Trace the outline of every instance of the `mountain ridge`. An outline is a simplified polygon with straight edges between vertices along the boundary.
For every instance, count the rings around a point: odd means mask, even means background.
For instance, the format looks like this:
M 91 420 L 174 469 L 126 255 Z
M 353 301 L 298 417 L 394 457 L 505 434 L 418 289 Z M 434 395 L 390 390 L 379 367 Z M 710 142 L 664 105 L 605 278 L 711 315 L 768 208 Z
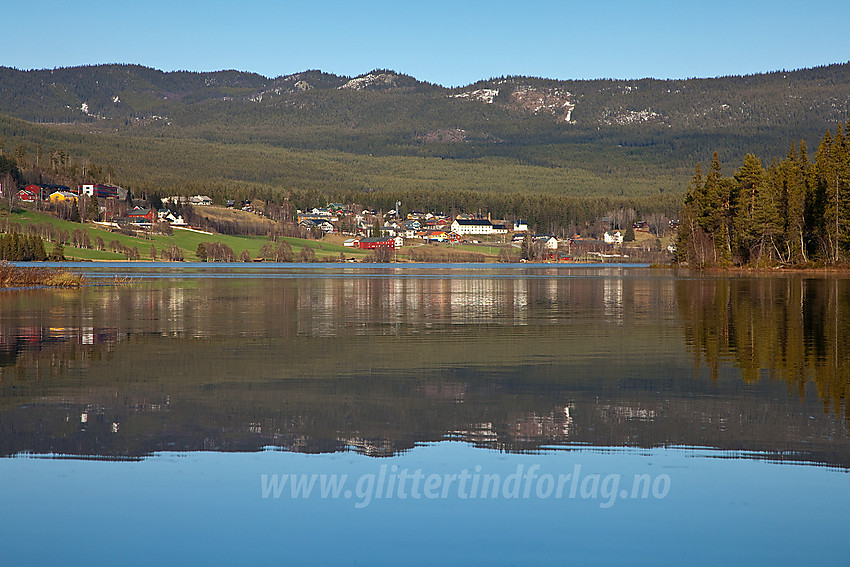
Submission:
M 446 88 L 388 69 L 376 69 L 351 78 L 313 69 L 275 78 L 234 70 L 210 72 L 162 71 L 143 66 L 120 64 L 23 71 L 0 66 L 0 114 L 40 126 L 39 130 L 0 121 L 0 141 L 10 151 L 21 143 L 49 148 L 62 148 L 80 158 L 108 164 L 129 184 L 152 186 L 221 183 L 258 183 L 273 190 L 336 191 L 344 186 L 371 194 L 377 191 L 433 191 L 436 177 L 442 190 L 482 190 L 528 194 L 546 192 L 568 195 L 646 196 L 683 192 L 696 162 L 708 163 L 714 151 L 731 168 L 749 152 L 768 160 L 785 156 L 791 141 L 805 139 L 813 149 L 826 131 L 850 116 L 850 62 L 799 70 L 709 79 L 561 80 L 521 76 L 492 77 L 463 87 Z M 183 147 L 191 156 L 164 171 L 168 147 Z M 256 156 L 298 156 L 298 166 L 273 165 Z M 446 179 L 442 159 L 463 165 Z M 502 180 L 495 182 L 485 171 L 497 162 Z M 521 167 L 533 167 L 540 185 L 528 180 Z M 204 163 L 215 163 L 215 177 Z
M 149 114 L 172 103 L 188 105 L 211 101 L 236 101 L 262 103 L 269 98 L 296 95 L 315 90 L 388 91 L 431 94 L 469 102 L 484 102 L 537 112 L 522 94 L 529 94 L 544 106 L 553 105 L 566 110 L 559 116 L 567 123 L 607 126 L 647 122 L 665 125 L 682 125 L 683 113 L 696 120 L 698 112 L 675 112 L 670 101 L 678 95 L 698 103 L 703 95 L 729 96 L 729 101 L 719 103 L 721 111 L 739 111 L 748 116 L 758 109 L 745 109 L 746 104 L 755 104 L 752 89 L 815 87 L 828 90 L 840 88 L 845 96 L 850 84 L 850 62 L 798 70 L 707 78 L 677 79 L 624 79 L 561 80 L 527 76 L 506 76 L 481 80 L 463 87 L 446 88 L 388 69 L 377 69 L 352 77 L 311 70 L 270 78 L 255 73 L 233 70 L 205 72 L 183 71 L 164 71 L 133 64 L 110 64 L 24 71 L 0 66 L 0 112 L 34 122 L 72 123 Z M 845 118 L 847 97 L 833 97 L 830 101 L 846 107 L 827 119 Z M 795 99 L 783 97 L 787 107 Z

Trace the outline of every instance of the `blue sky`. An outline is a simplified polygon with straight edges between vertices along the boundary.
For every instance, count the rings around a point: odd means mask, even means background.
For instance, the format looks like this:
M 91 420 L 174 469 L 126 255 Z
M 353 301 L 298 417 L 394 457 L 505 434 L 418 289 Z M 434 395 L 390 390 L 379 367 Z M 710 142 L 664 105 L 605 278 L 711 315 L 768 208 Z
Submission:
M 388 68 L 447 86 L 458 86 L 495 76 L 516 74 L 565 79 L 610 78 L 682 78 L 745 74 L 850 61 L 850 2 L 844 0 L 729 2 L 586 0 L 580 2 L 535 0 L 488 1 L 432 0 L 427 2 L 318 0 L 306 2 L 258 0 L 243 2 L 161 0 L 132 2 L 88 0 L 73 2 L 29 0 L 4 11 L 14 16 L 14 27 L 0 34 L 0 65 L 26 69 L 115 62 L 136 63 L 160 69 L 205 71 L 232 69 L 255 72 L 272 77 L 314 68 L 343 75 L 357 75 L 375 68 Z

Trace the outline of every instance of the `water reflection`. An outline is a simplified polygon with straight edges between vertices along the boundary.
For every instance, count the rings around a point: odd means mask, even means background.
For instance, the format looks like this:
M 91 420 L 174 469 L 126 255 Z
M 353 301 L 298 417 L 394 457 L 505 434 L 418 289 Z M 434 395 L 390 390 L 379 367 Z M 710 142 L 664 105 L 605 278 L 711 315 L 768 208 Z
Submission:
M 763 379 L 783 380 L 802 398 L 810 384 L 814 385 L 826 411 L 830 411 L 836 415 L 846 414 L 846 405 L 850 388 L 850 365 L 848 359 L 850 311 L 850 282 L 844 279 L 788 277 L 783 278 L 731 279 L 706 279 L 695 282 L 678 282 L 677 296 L 687 344 L 696 362 L 706 364 L 715 380 L 725 364 L 731 364 L 740 369 L 744 382 L 756 382 Z
M 64 291 L 41 290 L 0 294 L 0 454 L 41 453 L 137 457 L 164 450 L 254 451 L 269 445 L 300 452 L 356 451 L 375 456 L 393 455 L 427 441 L 451 439 L 503 451 L 526 452 L 554 445 L 635 446 L 687 445 L 761 454 L 770 459 L 796 459 L 850 466 L 845 402 L 848 384 L 845 356 L 849 301 L 846 280 L 790 278 L 679 278 L 670 274 L 617 268 L 590 272 L 550 269 L 533 272 L 431 273 L 415 277 L 389 277 L 382 271 L 326 277 L 146 280 L 135 286 Z

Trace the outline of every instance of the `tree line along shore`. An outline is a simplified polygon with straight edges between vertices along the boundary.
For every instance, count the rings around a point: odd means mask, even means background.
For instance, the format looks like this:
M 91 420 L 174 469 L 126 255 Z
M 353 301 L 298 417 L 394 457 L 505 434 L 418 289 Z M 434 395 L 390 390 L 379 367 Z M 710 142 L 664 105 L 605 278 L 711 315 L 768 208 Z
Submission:
M 750 268 L 783 266 L 806 267 L 846 267 L 850 252 L 850 125 L 839 124 L 834 132 L 827 131 L 818 146 L 814 161 L 810 160 L 805 142 L 792 143 L 785 158 L 764 166 L 761 159 L 751 154 L 746 155 L 740 167 L 729 177 L 724 176 L 716 153 L 705 174 L 698 163 L 682 207 L 676 247 L 676 263 L 699 268 Z

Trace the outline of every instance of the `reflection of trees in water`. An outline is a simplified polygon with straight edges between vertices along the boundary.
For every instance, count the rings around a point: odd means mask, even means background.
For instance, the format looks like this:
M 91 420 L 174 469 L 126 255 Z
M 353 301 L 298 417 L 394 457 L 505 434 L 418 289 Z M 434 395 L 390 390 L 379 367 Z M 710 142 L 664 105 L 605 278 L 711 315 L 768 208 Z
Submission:
M 616 274 L 601 277 L 443 278 L 315 278 L 238 282 L 219 280 L 110 289 L 0 296 L 0 344 L 8 358 L 0 367 L 0 455 L 24 451 L 131 456 L 166 450 L 257 450 L 267 445 L 307 452 L 353 450 L 375 455 L 395 454 L 421 443 L 451 438 L 501 451 L 534 451 L 545 445 L 578 444 L 626 446 L 693 445 L 757 451 L 820 452 L 822 461 L 848 463 L 828 453 L 846 454 L 844 424 L 830 414 L 818 416 L 818 403 L 811 393 L 802 404 L 762 377 L 787 379 L 800 394 L 813 381 L 829 409 L 838 410 L 847 385 L 841 329 L 848 311 L 845 282 L 775 278 L 760 280 L 681 280 L 669 276 L 621 277 Z M 719 379 L 715 384 L 681 378 L 689 363 L 679 338 L 682 329 L 698 367 L 704 362 Z
M 745 381 L 754 382 L 766 377 L 785 380 L 802 399 L 809 381 L 814 384 L 827 412 L 847 414 L 846 400 L 850 390 L 850 367 L 848 357 L 850 322 L 850 281 L 834 278 L 769 277 L 751 279 L 724 278 L 677 281 L 677 297 L 687 345 L 692 352 L 697 366 L 704 362 L 716 380 L 720 366 L 730 362 L 739 368 Z

